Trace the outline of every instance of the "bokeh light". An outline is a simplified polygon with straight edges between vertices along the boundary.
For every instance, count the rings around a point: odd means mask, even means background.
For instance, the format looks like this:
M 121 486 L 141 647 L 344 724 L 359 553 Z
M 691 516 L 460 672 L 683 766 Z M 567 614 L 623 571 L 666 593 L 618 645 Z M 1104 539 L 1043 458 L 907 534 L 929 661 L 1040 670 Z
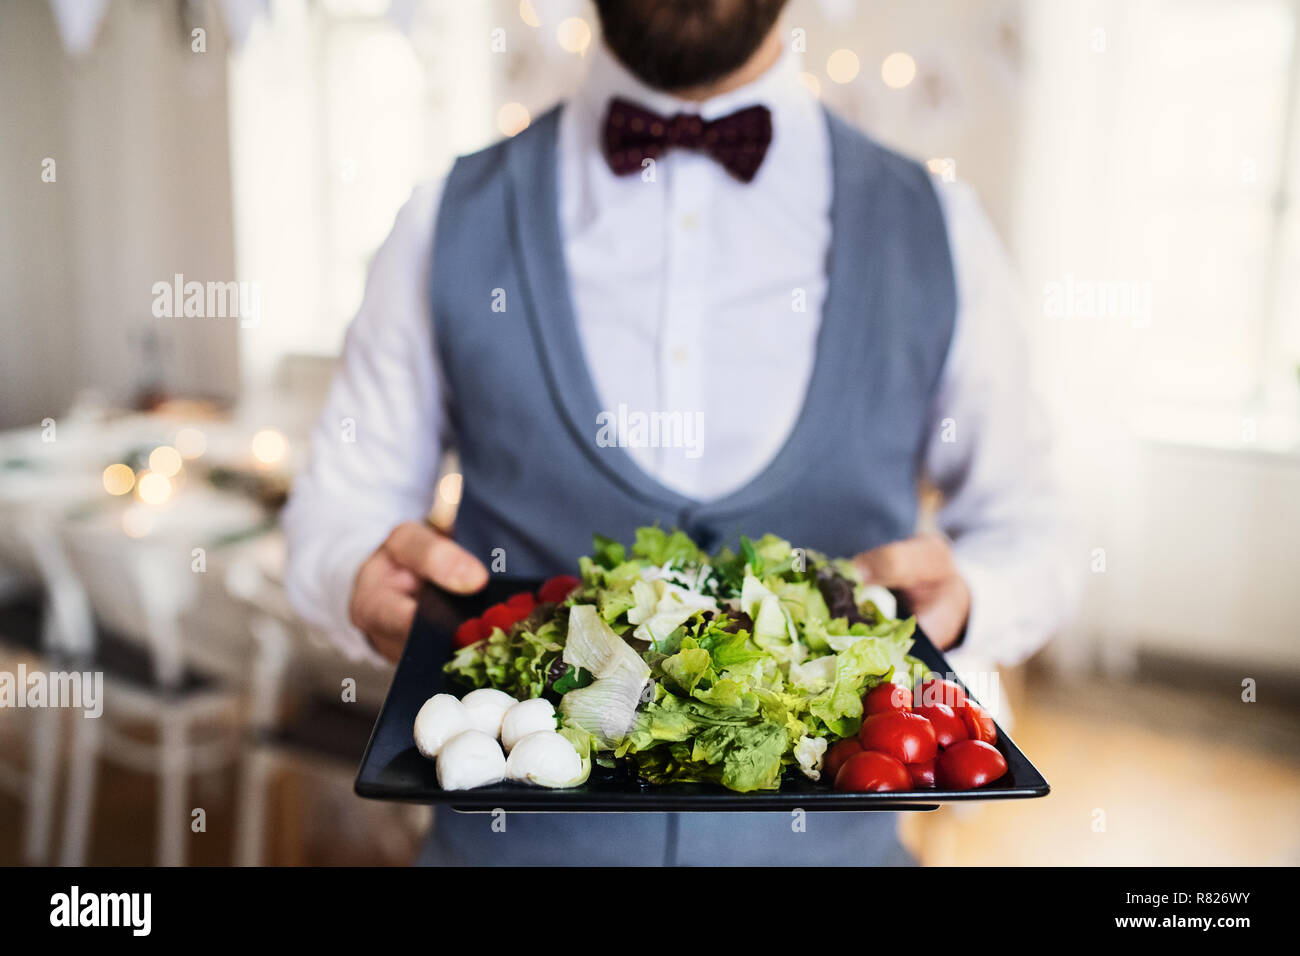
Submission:
M 439 481 L 438 494 L 441 499 L 451 505 L 458 505 L 461 499 L 463 484 L 463 478 L 461 474 L 456 472 L 449 472 Z
M 534 7 L 532 0 L 520 0 L 519 7 L 519 15 L 522 21 L 527 25 L 534 28 L 540 27 L 540 20 Z
M 137 505 L 133 505 L 125 510 L 122 515 L 122 529 L 127 536 L 133 538 L 139 538 L 148 534 L 153 529 L 153 515 L 146 509 Z
M 820 82 L 816 76 L 810 73 L 803 72 L 799 74 L 799 82 L 814 95 L 820 97 L 821 93 L 821 86 Z
M 117 496 L 125 495 L 131 491 L 135 483 L 135 476 L 133 470 L 124 463 L 115 463 L 105 468 L 102 474 L 102 482 L 105 489 L 109 494 Z
M 955 181 L 956 175 L 956 163 L 954 159 L 950 157 L 935 157 L 927 160 L 926 165 L 928 170 L 933 174 L 940 177 L 946 181 Z
M 136 485 L 137 494 L 140 500 L 147 504 L 156 505 L 162 504 L 170 497 L 172 490 L 171 482 L 166 476 L 149 471 L 140 472 Z
M 508 102 L 499 109 L 497 116 L 497 125 L 500 132 L 506 136 L 513 136 L 527 128 L 531 121 L 531 117 L 528 111 L 522 104 L 515 102 Z
M 149 470 L 168 478 L 174 477 L 180 470 L 182 466 L 182 456 L 176 448 L 164 445 L 154 449 L 149 458 Z
M 858 74 L 860 70 L 860 65 L 858 57 L 853 51 L 846 49 L 838 49 L 829 56 L 826 67 L 827 73 L 832 81 L 839 84 L 846 84 L 852 81 Z
M 909 85 L 915 77 L 917 70 L 915 60 L 908 54 L 902 51 L 889 54 L 882 63 L 881 70 L 882 79 L 887 86 L 894 89 L 900 89 Z
M 569 17 L 562 21 L 557 28 L 557 39 L 562 49 L 571 53 L 583 53 L 590 44 L 592 37 L 592 31 L 587 22 L 581 17 Z
M 203 455 L 206 450 L 206 436 L 196 428 L 187 427 L 179 430 L 175 437 L 174 445 L 184 459 L 194 459 Z
M 285 458 L 288 447 L 288 442 L 284 435 L 276 429 L 264 429 L 257 432 L 253 437 L 251 445 L 252 452 L 257 461 L 265 465 L 273 465 L 279 463 Z

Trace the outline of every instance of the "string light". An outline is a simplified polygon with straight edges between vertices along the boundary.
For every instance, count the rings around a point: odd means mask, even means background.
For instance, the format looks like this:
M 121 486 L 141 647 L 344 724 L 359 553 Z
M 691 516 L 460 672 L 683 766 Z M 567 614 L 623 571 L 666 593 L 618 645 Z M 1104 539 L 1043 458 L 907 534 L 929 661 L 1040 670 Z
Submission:
M 827 73 L 831 80 L 838 84 L 846 84 L 852 81 L 858 74 L 860 70 L 860 64 L 857 55 L 848 49 L 838 49 L 831 54 L 827 61 Z
M 282 433 L 275 429 L 264 429 L 257 432 L 253 437 L 251 445 L 252 452 L 257 461 L 265 465 L 275 465 L 285 458 L 288 448 L 288 442 Z
M 886 57 L 881 66 L 881 73 L 882 79 L 887 86 L 894 89 L 900 89 L 909 85 L 915 77 L 917 69 L 914 59 L 908 54 L 904 52 L 895 52 Z
M 206 436 L 196 428 L 187 427 L 179 430 L 175 437 L 175 447 L 184 459 L 194 459 L 203 455 L 206 450 Z
M 159 474 L 167 478 L 174 477 L 180 470 L 182 466 L 182 456 L 178 450 L 170 446 L 159 446 L 152 451 L 149 458 L 149 468 L 151 472 Z
M 170 497 L 172 490 L 171 482 L 166 476 L 149 471 L 142 471 L 138 477 L 136 484 L 136 491 L 139 498 L 142 502 L 152 505 L 159 505 L 163 503 Z
M 499 130 L 503 135 L 512 137 L 527 128 L 531 121 L 531 117 L 528 111 L 522 104 L 515 102 L 509 102 L 500 107 L 497 116 L 497 125 Z
M 557 28 L 557 38 L 561 48 L 570 53 L 583 53 L 590 44 L 592 37 L 592 32 L 590 27 L 582 17 L 569 17 L 562 21 Z
M 135 483 L 135 476 L 133 470 L 125 464 L 115 463 L 105 468 L 102 474 L 102 482 L 105 489 L 110 495 L 119 496 L 127 494 L 131 491 Z

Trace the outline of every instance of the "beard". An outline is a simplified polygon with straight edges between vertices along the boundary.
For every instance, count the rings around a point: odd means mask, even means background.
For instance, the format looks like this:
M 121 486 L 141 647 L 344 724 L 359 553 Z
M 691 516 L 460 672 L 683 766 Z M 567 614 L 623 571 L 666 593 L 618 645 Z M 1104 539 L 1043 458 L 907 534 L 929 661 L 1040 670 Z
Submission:
M 669 91 L 686 89 L 712 83 L 740 68 L 754 54 L 775 23 L 787 0 L 594 0 L 605 41 L 619 61 L 640 80 L 655 89 Z

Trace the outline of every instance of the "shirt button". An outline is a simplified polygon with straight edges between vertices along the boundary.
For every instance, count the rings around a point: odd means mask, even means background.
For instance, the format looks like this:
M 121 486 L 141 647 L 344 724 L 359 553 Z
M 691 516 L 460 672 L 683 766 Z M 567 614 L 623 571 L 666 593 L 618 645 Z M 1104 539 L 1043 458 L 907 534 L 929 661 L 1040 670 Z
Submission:
M 679 222 L 681 229 L 685 232 L 694 232 L 698 225 L 698 218 L 692 213 L 686 213 L 681 216 Z
M 689 358 L 689 349 L 684 346 L 674 346 L 670 352 L 670 357 L 673 362 L 677 364 L 684 364 Z

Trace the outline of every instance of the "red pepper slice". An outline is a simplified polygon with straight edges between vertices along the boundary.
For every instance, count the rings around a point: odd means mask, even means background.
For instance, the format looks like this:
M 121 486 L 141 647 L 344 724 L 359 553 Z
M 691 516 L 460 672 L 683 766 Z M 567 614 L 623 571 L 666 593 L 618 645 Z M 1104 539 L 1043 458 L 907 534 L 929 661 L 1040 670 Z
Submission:
M 543 602 L 561 602 L 566 599 L 571 592 L 582 584 L 581 580 L 571 575 L 559 575 L 549 579 L 538 589 L 538 599 Z
M 458 648 L 466 647 L 486 637 L 490 632 L 490 628 L 484 628 L 484 622 L 479 618 L 470 618 L 460 624 L 455 633 L 453 643 Z

